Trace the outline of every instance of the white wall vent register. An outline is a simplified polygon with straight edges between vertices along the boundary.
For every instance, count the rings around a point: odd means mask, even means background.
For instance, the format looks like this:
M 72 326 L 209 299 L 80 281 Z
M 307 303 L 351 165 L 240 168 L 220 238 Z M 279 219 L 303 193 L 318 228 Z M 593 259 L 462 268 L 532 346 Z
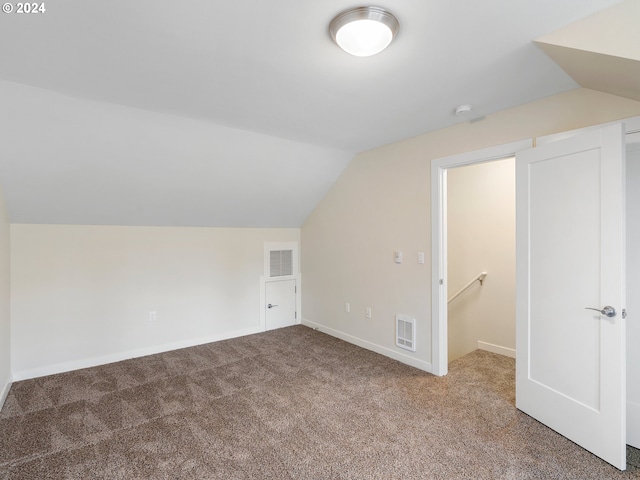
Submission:
M 410 317 L 398 314 L 396 317 L 396 345 L 401 348 L 406 349 L 411 351 L 415 351 L 415 319 Z
M 269 261 L 269 277 L 276 277 L 293 275 L 293 250 L 271 250 L 269 253 L 270 256 Z

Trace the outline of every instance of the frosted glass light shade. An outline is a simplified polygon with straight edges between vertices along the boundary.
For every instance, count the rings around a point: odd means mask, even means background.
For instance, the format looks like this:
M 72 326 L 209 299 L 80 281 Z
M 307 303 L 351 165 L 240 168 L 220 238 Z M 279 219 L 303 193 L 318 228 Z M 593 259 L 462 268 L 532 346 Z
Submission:
M 397 33 L 399 26 L 397 19 L 390 13 L 378 7 L 361 7 L 343 12 L 334 18 L 329 27 L 332 37 L 338 46 L 348 53 L 357 56 L 369 56 L 377 54 L 386 48 Z
M 345 51 L 355 56 L 370 56 L 378 53 L 386 48 L 393 38 L 391 30 L 385 25 L 373 20 L 357 20 L 343 26 L 336 34 L 336 43 Z

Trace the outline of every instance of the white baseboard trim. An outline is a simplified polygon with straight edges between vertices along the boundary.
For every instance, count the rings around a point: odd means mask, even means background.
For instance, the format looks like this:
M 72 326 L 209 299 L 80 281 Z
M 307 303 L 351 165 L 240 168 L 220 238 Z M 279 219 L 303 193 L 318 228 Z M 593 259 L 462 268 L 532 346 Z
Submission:
M 3 408 L 5 401 L 7 397 L 12 384 L 12 379 L 13 378 L 9 377 L 6 382 L 3 386 L 1 391 L 0 392 L 0 410 Z
M 96 357 L 76 360 L 49 365 L 13 372 L 13 381 L 20 381 L 60 373 L 112 363 L 120 361 L 164 352 L 244 336 L 263 332 L 264 330 L 258 327 L 246 329 L 220 334 L 153 346 Z
M 636 448 L 640 448 L 640 404 L 635 402 L 627 401 L 627 444 L 632 446 Z
M 494 353 L 506 356 L 512 358 L 516 358 L 516 350 L 511 348 L 501 346 L 485 342 L 478 341 L 478 349 L 485 350 Z
M 301 324 L 320 331 L 329 335 L 374 352 L 385 356 L 427 372 L 432 374 L 432 364 L 416 358 L 370 342 L 334 329 L 316 323 L 305 319 L 303 319 Z

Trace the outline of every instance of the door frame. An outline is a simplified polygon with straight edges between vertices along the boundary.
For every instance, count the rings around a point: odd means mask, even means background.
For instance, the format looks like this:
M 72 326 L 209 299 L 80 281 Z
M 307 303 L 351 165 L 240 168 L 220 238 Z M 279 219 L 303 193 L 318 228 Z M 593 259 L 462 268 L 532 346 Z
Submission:
M 446 375 L 448 371 L 448 309 L 447 296 L 448 290 L 447 267 L 447 169 L 494 161 L 511 157 L 520 151 L 532 148 L 534 142 L 529 139 L 465 153 L 437 159 L 431 162 L 431 228 L 432 292 L 432 342 L 431 373 L 440 376 Z
M 632 348 L 633 340 L 640 337 L 640 326 L 638 322 L 637 308 L 638 302 L 637 297 L 629 294 L 627 298 L 627 308 L 630 313 L 627 324 L 627 431 L 627 444 L 636 448 L 640 448 L 640 390 L 639 383 L 640 377 L 640 354 Z M 637 263 L 639 259 L 636 253 L 630 254 L 629 246 L 633 245 L 631 235 L 637 236 L 638 232 L 632 228 L 638 228 L 636 219 L 630 221 L 638 212 L 638 207 L 634 210 L 632 205 L 640 205 L 640 202 L 630 202 L 629 195 L 639 195 L 635 190 L 637 183 L 629 183 L 636 178 L 630 173 L 629 152 L 629 145 L 634 144 L 633 155 L 640 154 L 640 132 L 629 132 L 627 138 L 627 261 L 627 285 L 628 291 L 637 286 L 640 279 L 640 270 Z M 637 164 L 632 170 L 640 168 Z
M 625 134 L 631 134 L 640 132 L 640 116 L 628 118 L 596 125 L 589 126 L 567 131 L 542 136 L 535 139 L 535 144 L 536 146 L 545 144 L 568 138 L 572 136 L 591 131 L 597 130 L 612 125 L 621 123 L 625 124 Z
M 640 132 L 640 116 L 636 116 L 604 123 L 556 133 L 521 141 L 440 158 L 431 162 L 431 257 L 432 265 L 431 288 L 431 332 L 432 338 L 431 373 L 440 376 L 446 375 L 448 370 L 447 294 L 446 203 L 446 170 L 450 168 L 481 163 L 514 155 L 519 151 L 566 138 L 582 133 L 618 123 L 625 123 L 627 134 Z

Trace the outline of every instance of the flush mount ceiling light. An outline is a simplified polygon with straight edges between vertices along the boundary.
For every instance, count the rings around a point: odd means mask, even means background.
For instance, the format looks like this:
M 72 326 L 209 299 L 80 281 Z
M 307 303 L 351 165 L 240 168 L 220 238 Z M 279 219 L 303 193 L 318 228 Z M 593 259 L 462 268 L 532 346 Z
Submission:
M 355 56 L 369 56 L 377 54 L 386 48 L 397 34 L 399 27 L 399 22 L 391 13 L 379 7 L 365 6 L 345 11 L 336 16 L 330 23 L 329 28 L 332 37 L 336 44 L 345 51 Z

